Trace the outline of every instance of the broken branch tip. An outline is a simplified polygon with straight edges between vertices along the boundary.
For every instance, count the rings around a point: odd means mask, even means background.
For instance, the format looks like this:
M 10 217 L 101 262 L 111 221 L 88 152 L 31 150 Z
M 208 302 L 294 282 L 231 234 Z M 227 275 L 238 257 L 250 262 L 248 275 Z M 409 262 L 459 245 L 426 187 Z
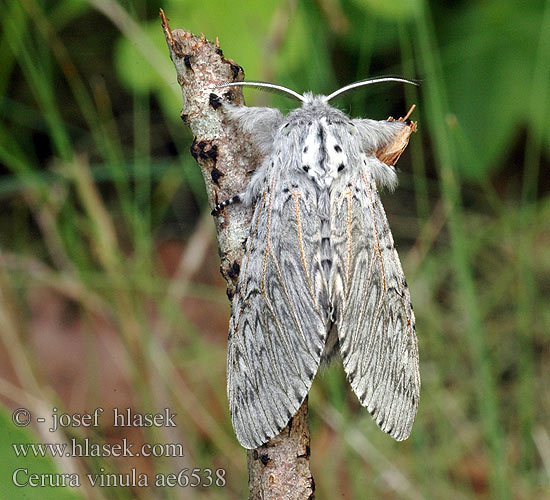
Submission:
M 161 20 L 161 22 L 165 36 L 171 47 L 174 48 L 174 41 L 173 39 L 171 30 L 167 19 L 162 8 L 161 8 L 159 13 Z

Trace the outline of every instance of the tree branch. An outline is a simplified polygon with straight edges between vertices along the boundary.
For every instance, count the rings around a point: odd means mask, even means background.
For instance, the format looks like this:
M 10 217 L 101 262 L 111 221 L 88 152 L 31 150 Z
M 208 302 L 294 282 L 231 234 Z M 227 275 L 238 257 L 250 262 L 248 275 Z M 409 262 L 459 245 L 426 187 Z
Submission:
M 198 163 L 204 178 L 208 199 L 211 207 L 243 191 L 249 179 L 248 172 L 255 170 L 262 157 L 253 149 L 244 137 L 223 121 L 220 103 L 212 97 L 212 87 L 223 83 L 242 80 L 245 76 L 242 68 L 231 60 L 224 57 L 218 43 L 214 44 L 183 30 L 171 30 L 161 9 L 161 20 L 171 57 L 176 69 L 178 82 L 182 88 L 183 102 L 182 118 L 189 126 L 195 136 L 191 148 L 191 153 Z M 314 484 L 309 467 L 309 428 L 307 422 L 307 397 L 300 409 L 287 426 L 280 434 L 258 449 L 248 451 L 249 487 L 251 500 L 304 500 L 313 498 Z M 253 209 L 236 204 L 221 216 L 215 218 L 218 243 L 221 259 L 221 272 L 227 283 L 228 298 L 233 298 L 244 250 L 244 242 L 248 235 Z M 241 89 L 236 87 L 220 90 L 226 98 L 239 105 L 244 103 Z

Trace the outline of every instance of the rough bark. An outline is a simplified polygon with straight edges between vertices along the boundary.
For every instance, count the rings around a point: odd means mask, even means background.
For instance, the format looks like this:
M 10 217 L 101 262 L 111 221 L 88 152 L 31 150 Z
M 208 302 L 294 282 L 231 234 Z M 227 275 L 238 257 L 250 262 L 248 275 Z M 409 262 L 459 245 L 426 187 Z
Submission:
M 191 153 L 196 160 L 203 175 L 209 202 L 212 208 L 219 202 L 243 191 L 249 179 L 249 173 L 255 169 L 261 158 L 250 146 L 246 139 L 224 122 L 220 104 L 211 96 L 213 87 L 223 83 L 243 80 L 244 70 L 232 60 L 225 58 L 219 44 L 207 41 L 204 36 L 198 37 L 183 30 L 171 30 L 161 10 L 162 25 L 172 60 L 176 69 L 178 82 L 182 88 L 183 102 L 182 119 L 191 129 L 195 137 L 191 146 Z M 309 429 L 307 421 L 307 399 L 285 429 L 276 437 L 260 448 L 248 452 L 248 460 L 250 499 L 304 500 L 313 498 L 314 484 L 309 467 Z M 252 214 L 252 209 L 236 205 L 215 218 L 218 243 L 221 260 L 221 272 L 226 280 L 228 296 L 231 300 L 234 293 Z M 236 87 L 215 91 L 236 104 L 243 104 L 242 90 Z
M 309 468 L 310 448 L 310 437 L 307 419 L 307 397 L 301 407 L 286 428 L 277 436 L 264 445 L 254 450 L 249 450 L 247 456 L 249 475 L 250 500 L 265 500 L 314 499 L 315 484 Z

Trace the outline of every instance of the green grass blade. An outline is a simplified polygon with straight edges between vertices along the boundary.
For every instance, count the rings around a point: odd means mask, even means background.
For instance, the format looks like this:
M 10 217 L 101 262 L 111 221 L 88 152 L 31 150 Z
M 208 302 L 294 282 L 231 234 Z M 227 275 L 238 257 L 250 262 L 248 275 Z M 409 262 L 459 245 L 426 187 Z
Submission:
M 502 500 L 510 498 L 511 490 L 508 480 L 507 468 L 503 443 L 503 433 L 499 419 L 498 397 L 492 371 L 492 364 L 485 337 L 469 254 L 468 244 L 461 205 L 460 183 L 454 148 L 453 139 L 446 126 L 447 108 L 443 78 L 436 46 L 432 20 L 428 5 L 424 2 L 416 17 L 416 29 L 419 46 L 419 55 L 425 73 L 426 81 L 423 87 L 429 124 L 432 130 L 436 156 L 440 170 L 440 181 L 442 198 L 446 209 L 451 240 L 452 259 L 461 301 L 464 307 L 465 337 L 469 344 L 474 365 L 474 376 L 478 378 L 477 391 L 477 405 L 491 465 L 490 487 L 492 498 Z

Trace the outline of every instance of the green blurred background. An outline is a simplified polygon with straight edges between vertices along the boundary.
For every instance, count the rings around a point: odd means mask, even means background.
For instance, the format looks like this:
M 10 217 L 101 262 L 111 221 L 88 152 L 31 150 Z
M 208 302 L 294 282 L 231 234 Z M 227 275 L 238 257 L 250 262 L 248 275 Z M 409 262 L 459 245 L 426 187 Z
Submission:
M 422 80 L 420 89 L 395 84 L 371 86 L 336 103 L 354 116 L 402 116 L 413 102 L 420 128 L 400 161 L 400 188 L 383 199 L 410 287 L 417 318 L 422 380 L 420 408 L 410 440 L 398 444 L 379 430 L 351 392 L 337 363 L 318 375 L 310 396 L 311 451 L 317 498 L 371 499 L 550 499 L 550 128 L 546 123 L 550 109 L 550 2 L 510 0 L 431 2 L 423 0 L 212 1 L 0 0 L 0 380 L 0 499 L 140 499 L 245 498 L 247 494 L 246 457 L 232 433 L 225 393 L 225 352 L 229 307 L 220 273 L 214 231 L 199 170 L 188 152 L 192 137 L 179 118 L 182 97 L 157 16 L 162 6 L 172 25 L 219 39 L 225 55 L 243 66 L 248 80 L 269 80 L 297 90 L 326 93 L 357 79 L 393 73 Z M 86 437 L 98 443 L 181 443 L 184 458 L 16 458 L 12 443 L 83 441 Z M 151 478 L 189 468 L 225 469 L 226 486 L 173 488 L 90 487 L 84 475 L 101 471 L 124 474 L 133 468 Z M 27 407 L 35 417 L 58 412 L 79 413 L 105 408 L 99 428 L 70 427 L 56 433 L 48 433 L 49 422 L 18 429 L 11 421 L 13 409 Z M 115 429 L 109 421 L 114 406 L 153 414 L 167 407 L 177 414 L 177 428 Z M 22 467 L 38 473 L 75 472 L 81 476 L 81 488 L 16 488 L 11 480 L 14 469 Z M 247 89 L 247 102 L 290 109 L 292 101 Z

